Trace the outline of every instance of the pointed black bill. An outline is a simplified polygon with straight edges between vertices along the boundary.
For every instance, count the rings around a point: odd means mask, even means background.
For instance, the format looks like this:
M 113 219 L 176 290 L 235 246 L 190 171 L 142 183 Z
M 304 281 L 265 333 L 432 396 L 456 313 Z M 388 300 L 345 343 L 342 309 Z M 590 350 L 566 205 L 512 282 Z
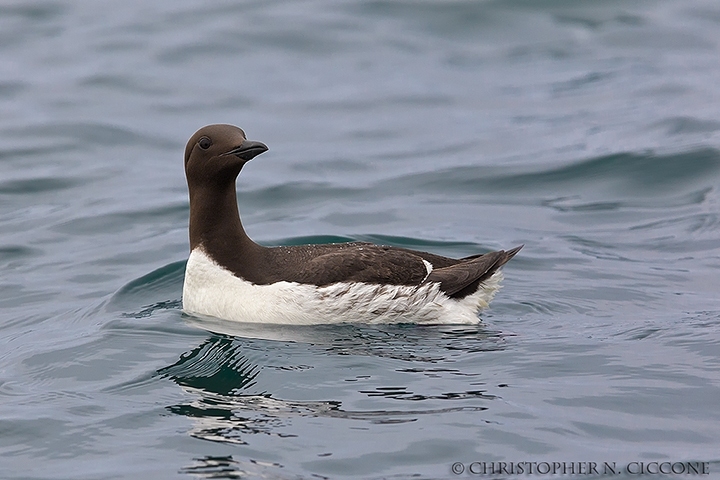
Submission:
M 261 142 L 245 140 L 240 146 L 230 151 L 225 153 L 224 155 L 234 155 L 244 160 L 248 161 L 258 155 L 263 153 L 268 150 L 267 146 Z

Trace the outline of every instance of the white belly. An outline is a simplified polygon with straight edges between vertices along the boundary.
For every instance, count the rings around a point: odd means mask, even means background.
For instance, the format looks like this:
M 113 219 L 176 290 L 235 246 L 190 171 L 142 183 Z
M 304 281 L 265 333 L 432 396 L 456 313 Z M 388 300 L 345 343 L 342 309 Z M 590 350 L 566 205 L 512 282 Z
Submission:
M 419 287 L 357 283 L 338 283 L 322 287 L 283 281 L 268 285 L 255 285 L 237 277 L 216 263 L 200 249 L 191 251 L 187 264 L 183 289 L 183 308 L 187 313 L 207 315 L 233 321 L 257 323 L 302 325 L 342 323 L 364 323 L 473 324 L 479 322 L 478 311 L 486 307 L 499 288 L 502 275 L 499 271 L 481 286 L 476 293 L 459 300 L 450 298 L 440 291 L 437 283 L 423 285 Z

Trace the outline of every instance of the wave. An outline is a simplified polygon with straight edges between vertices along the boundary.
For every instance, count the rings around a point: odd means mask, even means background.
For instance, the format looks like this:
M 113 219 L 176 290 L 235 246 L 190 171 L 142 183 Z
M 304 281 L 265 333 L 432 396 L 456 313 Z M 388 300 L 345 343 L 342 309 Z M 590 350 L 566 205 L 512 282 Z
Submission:
M 312 205 L 394 197 L 407 197 L 410 191 L 441 199 L 449 194 L 486 198 L 494 203 L 524 203 L 539 204 L 560 209 L 612 210 L 628 202 L 651 207 L 655 204 L 660 207 L 701 203 L 720 180 L 720 149 L 702 148 L 684 152 L 664 154 L 649 152 L 626 152 L 581 159 L 568 163 L 539 169 L 535 166 L 501 166 L 469 165 L 427 170 L 378 180 L 365 186 L 350 187 L 331 181 L 318 182 L 308 181 L 288 182 L 250 190 L 240 189 L 240 206 L 252 211 L 284 204 L 293 209 Z
M 560 192 L 568 190 L 584 191 L 588 188 L 595 189 L 601 188 L 634 196 L 660 194 L 676 191 L 688 185 L 709 186 L 716 184 L 712 179 L 720 176 L 720 150 L 704 148 L 687 152 L 668 154 L 626 152 L 579 160 L 569 164 L 538 170 L 528 168 L 518 171 L 517 167 L 475 166 L 464 166 L 406 176 L 381 183 L 385 187 L 398 189 L 398 181 L 404 189 L 420 189 L 425 192 L 445 192 L 449 190 L 462 193 L 511 195 L 516 193 L 543 190 L 550 192 Z
M 129 282 L 118 290 L 107 302 L 106 307 L 111 311 L 121 311 L 126 316 L 139 318 L 152 315 L 156 310 L 173 309 L 180 308 L 180 299 L 185 269 L 186 261 L 182 260 L 168 264 Z

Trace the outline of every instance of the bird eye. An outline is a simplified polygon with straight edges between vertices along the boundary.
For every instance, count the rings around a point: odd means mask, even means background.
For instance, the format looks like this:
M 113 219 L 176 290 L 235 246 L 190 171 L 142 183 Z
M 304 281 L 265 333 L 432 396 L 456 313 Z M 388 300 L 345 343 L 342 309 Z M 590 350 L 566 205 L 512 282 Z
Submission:
M 212 142 L 208 137 L 204 136 L 205 137 L 201 137 L 198 141 L 198 145 L 199 145 L 201 149 L 206 150 L 212 145 Z

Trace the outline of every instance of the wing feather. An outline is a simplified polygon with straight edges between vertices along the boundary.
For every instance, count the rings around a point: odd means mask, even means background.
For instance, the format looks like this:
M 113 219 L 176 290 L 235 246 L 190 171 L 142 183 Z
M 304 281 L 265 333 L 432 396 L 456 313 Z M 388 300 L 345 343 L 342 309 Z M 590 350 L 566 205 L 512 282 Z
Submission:
M 427 269 L 420 256 L 401 250 L 389 247 L 369 246 L 364 246 L 356 248 L 340 250 L 319 255 L 307 261 L 293 276 L 296 282 L 323 285 L 341 282 L 359 282 L 379 284 L 410 285 L 419 285 L 427 275 Z
M 521 246 L 508 251 L 498 251 L 463 259 L 457 264 L 433 270 L 424 282 L 435 282 L 440 283 L 440 289 L 449 296 L 461 298 L 475 291 L 479 283 L 487 279 L 516 254 L 523 247 Z

